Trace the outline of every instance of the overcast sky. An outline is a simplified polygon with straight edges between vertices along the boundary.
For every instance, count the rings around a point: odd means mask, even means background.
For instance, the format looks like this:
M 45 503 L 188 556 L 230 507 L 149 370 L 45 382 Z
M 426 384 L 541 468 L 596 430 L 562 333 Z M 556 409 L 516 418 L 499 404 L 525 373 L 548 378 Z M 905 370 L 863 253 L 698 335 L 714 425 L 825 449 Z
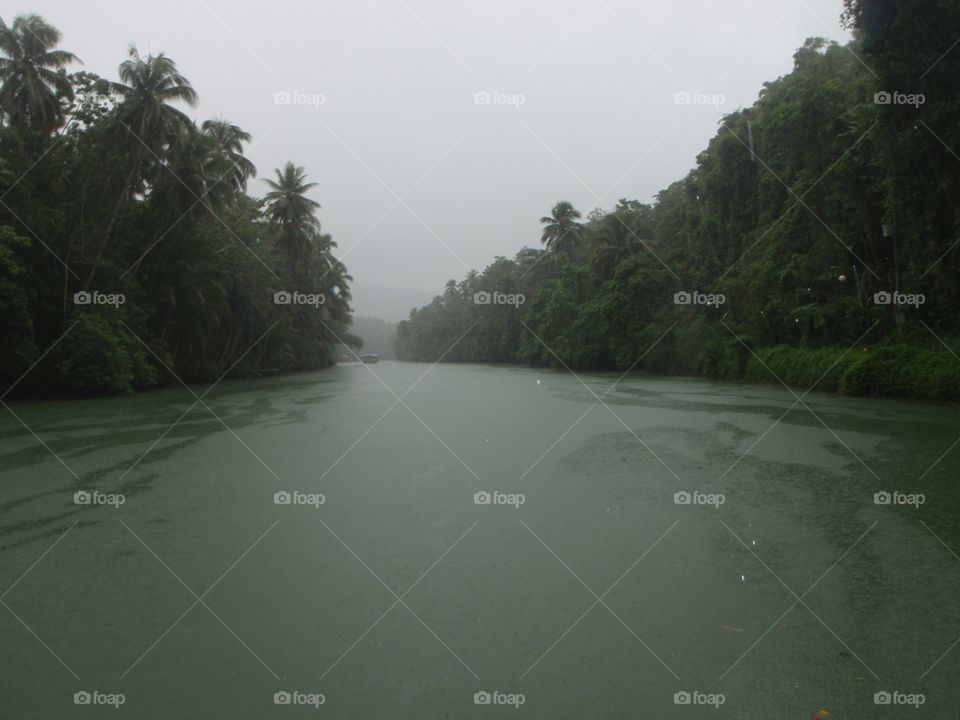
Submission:
M 678 2 L 484 0 L 464 3 L 450 0 L 280 0 L 270 3 L 235 0 L 98 1 L 58 0 L 27 2 L 0 0 L 0 12 L 8 22 L 15 13 L 38 12 L 63 32 L 62 46 L 80 56 L 87 70 L 113 79 L 131 41 L 143 52 L 164 52 L 175 60 L 202 98 L 192 113 L 198 120 L 221 115 L 254 134 L 254 145 L 247 151 L 263 177 L 288 160 L 304 165 L 313 181 L 323 227 L 339 244 L 339 254 L 354 277 L 357 312 L 398 319 L 408 313 L 404 303 L 427 299 L 449 280 L 539 241 L 539 220 L 557 200 L 567 199 L 585 214 L 594 207 L 610 208 L 620 196 L 649 202 L 657 192 L 685 174 L 716 129 L 721 114 L 752 103 L 763 83 L 790 71 L 794 51 L 811 35 L 847 41 L 839 22 L 841 0 L 690 0 Z M 690 92 L 690 104 L 677 104 L 675 95 Z M 265 192 L 259 179 L 249 188 L 254 195 Z

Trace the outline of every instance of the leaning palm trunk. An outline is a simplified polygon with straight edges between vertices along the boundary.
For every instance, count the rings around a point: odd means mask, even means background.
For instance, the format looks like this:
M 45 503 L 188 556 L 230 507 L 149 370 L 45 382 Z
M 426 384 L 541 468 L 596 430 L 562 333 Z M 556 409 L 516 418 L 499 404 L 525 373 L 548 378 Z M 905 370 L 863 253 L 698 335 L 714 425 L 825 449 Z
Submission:
M 132 196 L 133 186 L 137 172 L 142 162 L 143 154 L 143 146 L 139 145 L 135 152 L 123 186 L 106 227 L 100 237 L 97 251 L 94 257 L 93 264 L 83 289 L 89 289 L 98 268 L 104 252 L 109 242 L 114 227 L 120 215 Z

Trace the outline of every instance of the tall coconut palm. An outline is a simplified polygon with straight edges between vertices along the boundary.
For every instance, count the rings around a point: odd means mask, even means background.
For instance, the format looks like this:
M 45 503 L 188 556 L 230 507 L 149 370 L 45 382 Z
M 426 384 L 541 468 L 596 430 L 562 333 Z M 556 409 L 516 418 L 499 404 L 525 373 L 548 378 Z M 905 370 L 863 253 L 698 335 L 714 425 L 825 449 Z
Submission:
M 541 217 L 540 222 L 544 225 L 541 240 L 548 250 L 564 251 L 576 246 L 582 226 L 578 221 L 582 215 L 568 201 L 561 201 L 554 206 L 550 216 Z
M 148 147 L 159 155 L 165 145 L 185 127 L 191 124 L 189 117 L 170 103 L 183 102 L 192 107 L 197 103 L 197 94 L 188 80 L 178 72 L 175 61 L 162 54 L 142 57 L 135 46 L 131 45 L 128 59 L 119 66 L 119 76 L 122 82 L 113 84 L 114 89 L 124 97 L 122 119 L 129 128 L 137 137 L 130 140 L 131 145 L 135 142 Z
M 0 111 L 14 127 L 50 133 L 64 122 L 64 110 L 61 100 L 73 100 L 73 90 L 64 68 L 71 63 L 80 61 L 71 52 L 53 49 L 60 41 L 61 33 L 36 14 L 17 16 L 10 27 L 0 18 L 0 86 Z
M 266 216 L 276 229 L 278 245 L 287 258 L 290 268 L 292 277 L 301 276 L 304 271 L 304 261 L 308 258 L 312 245 L 319 235 L 320 224 L 314 213 L 320 208 L 320 204 L 306 197 L 306 193 L 317 184 L 306 182 L 305 169 L 288 162 L 282 170 L 276 170 L 276 180 L 265 180 L 271 191 L 265 195 L 266 209 Z
M 240 128 L 220 118 L 205 121 L 202 126 L 202 132 L 216 142 L 219 152 L 226 161 L 229 167 L 229 174 L 223 179 L 238 192 L 245 191 L 248 180 L 256 175 L 256 167 L 243 153 L 243 145 L 251 141 L 251 135 Z
M 142 57 L 135 46 L 130 46 L 128 59 L 119 66 L 120 83 L 113 83 L 112 88 L 124 98 L 118 118 L 122 128 L 123 145 L 128 147 L 128 165 L 122 188 L 110 217 L 100 237 L 99 245 L 87 281 L 89 287 L 120 213 L 133 197 L 134 190 L 141 184 L 144 162 L 158 158 L 163 159 L 171 143 L 193 124 L 188 116 L 170 103 L 183 102 L 191 106 L 197 103 L 197 95 L 189 81 L 177 71 L 176 63 L 162 54 Z

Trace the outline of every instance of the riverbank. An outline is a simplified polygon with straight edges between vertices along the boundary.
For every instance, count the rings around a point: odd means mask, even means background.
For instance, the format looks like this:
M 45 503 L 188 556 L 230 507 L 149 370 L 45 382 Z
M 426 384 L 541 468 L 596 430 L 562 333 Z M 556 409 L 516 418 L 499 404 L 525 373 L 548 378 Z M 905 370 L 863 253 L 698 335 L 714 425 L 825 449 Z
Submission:
M 737 350 L 731 348 L 719 356 L 706 357 L 698 368 L 692 368 L 696 374 L 714 379 L 755 383 L 785 383 L 792 387 L 853 396 L 923 400 L 949 404 L 960 402 L 960 359 L 945 348 L 940 352 L 903 343 L 875 346 L 860 346 L 853 348 L 804 348 L 781 345 L 750 351 L 743 347 Z

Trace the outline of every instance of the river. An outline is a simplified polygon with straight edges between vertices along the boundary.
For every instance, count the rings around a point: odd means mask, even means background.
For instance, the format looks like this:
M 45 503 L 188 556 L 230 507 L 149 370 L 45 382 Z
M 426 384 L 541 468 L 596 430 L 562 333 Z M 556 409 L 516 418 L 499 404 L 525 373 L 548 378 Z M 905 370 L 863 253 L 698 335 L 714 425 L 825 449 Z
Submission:
M 960 715 L 960 557 L 958 493 L 960 418 L 953 408 L 906 402 L 792 394 L 785 389 L 672 379 L 466 365 L 383 363 L 287 377 L 158 391 L 128 397 L 12 404 L 0 420 L 0 622 L 4 663 L 0 684 L 3 718 L 482 718 L 494 715 L 539 718 L 729 718 L 803 720 L 822 708 L 838 719 L 876 717 L 954 718 Z

